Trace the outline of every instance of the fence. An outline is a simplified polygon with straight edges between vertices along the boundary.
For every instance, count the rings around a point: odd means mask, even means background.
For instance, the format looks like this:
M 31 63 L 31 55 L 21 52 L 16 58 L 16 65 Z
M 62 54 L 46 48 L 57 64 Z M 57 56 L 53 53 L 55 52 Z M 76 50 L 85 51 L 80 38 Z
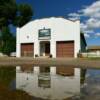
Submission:
M 81 57 L 100 57 L 100 52 L 88 52 L 86 53 L 81 53 Z

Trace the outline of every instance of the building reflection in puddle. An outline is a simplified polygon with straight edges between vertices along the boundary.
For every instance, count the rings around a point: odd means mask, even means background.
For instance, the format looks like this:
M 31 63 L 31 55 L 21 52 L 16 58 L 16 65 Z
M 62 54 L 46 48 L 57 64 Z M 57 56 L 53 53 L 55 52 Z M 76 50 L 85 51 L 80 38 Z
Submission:
M 79 95 L 80 91 L 80 69 L 76 68 L 68 67 L 62 67 L 64 66 L 59 67 L 51 66 L 52 67 L 45 66 L 47 67 L 41 66 L 42 67 L 37 66 L 31 67 L 29 72 L 29 67 L 27 71 L 27 68 L 23 70 L 23 67 L 17 66 L 16 69 L 16 87 L 17 89 L 21 89 L 25 91 L 31 95 L 35 96 L 36 97 L 45 98 L 61 100 L 67 98 L 74 96 Z

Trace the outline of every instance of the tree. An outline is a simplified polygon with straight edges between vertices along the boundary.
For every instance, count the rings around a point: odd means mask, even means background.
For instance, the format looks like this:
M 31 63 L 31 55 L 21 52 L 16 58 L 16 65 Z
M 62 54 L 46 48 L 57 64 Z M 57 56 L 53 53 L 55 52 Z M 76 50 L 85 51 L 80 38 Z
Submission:
M 10 32 L 8 27 L 3 27 L 2 30 L 2 35 L 0 37 L 2 40 L 1 44 L 0 45 L 0 51 L 1 51 L 5 54 L 10 55 L 10 53 L 15 51 L 16 49 L 16 37 L 13 36 Z
M 27 4 L 16 4 L 16 0 L 0 0 L 0 28 L 2 28 L 2 26 L 7 26 L 11 24 L 16 25 L 14 26 L 19 26 L 20 27 L 27 23 L 31 18 L 33 14 L 31 6 L 30 6 Z
M 15 41 L 16 38 L 14 37 L 10 31 L 9 25 L 13 25 L 17 27 L 21 27 L 29 21 L 30 21 L 31 18 L 33 14 L 31 6 L 27 4 L 18 4 L 17 5 L 16 0 L 0 0 L 0 51 L 2 51 L 4 53 L 9 55 L 11 53 L 9 52 L 15 51 L 16 44 Z
M 16 26 L 19 26 L 20 27 L 27 23 L 31 18 L 33 14 L 31 8 L 28 4 L 21 4 L 17 6 L 17 15 L 16 15 L 14 20 L 12 21 L 15 23 L 12 23 Z
M 17 6 L 15 0 L 6 0 L 2 1 L 4 0 L 0 0 L 0 28 L 2 28 L 4 26 L 9 26 L 7 25 L 12 24 L 12 19 L 13 21 L 16 15 L 17 10 Z

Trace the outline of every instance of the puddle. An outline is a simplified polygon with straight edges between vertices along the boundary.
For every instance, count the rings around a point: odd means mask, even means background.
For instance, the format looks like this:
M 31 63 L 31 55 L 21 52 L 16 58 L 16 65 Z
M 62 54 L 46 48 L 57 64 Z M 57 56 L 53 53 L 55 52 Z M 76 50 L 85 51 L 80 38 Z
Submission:
M 0 71 L 0 84 L 3 84 L 7 89 L 4 89 L 0 94 L 6 91 L 7 93 L 8 89 L 12 92 L 13 95 L 13 90 L 15 93 L 15 91 L 20 90 L 20 95 L 22 94 L 23 97 L 23 91 L 29 97 L 36 98 L 34 99 L 33 99 L 25 97 L 26 98 L 25 100 L 100 100 L 100 95 L 99 97 L 100 91 L 100 70 L 96 70 L 92 69 L 83 70 L 78 68 L 74 68 L 65 66 L 49 66 L 28 66 L 16 66 L 16 68 L 1 68 Z M 24 97 L 23 99 L 17 99 L 20 100 L 24 100 Z M 8 99 L 6 100 L 11 100 L 12 99 Z M 3 99 L 5 100 L 7 99 Z

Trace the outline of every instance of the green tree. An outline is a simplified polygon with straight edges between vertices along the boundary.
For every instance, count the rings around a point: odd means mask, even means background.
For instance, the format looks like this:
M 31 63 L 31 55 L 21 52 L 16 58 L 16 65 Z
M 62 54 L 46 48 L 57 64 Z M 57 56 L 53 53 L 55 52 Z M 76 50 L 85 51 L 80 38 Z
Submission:
M 2 40 L 1 44 L 0 45 L 0 51 L 1 51 L 5 54 L 10 55 L 10 53 L 15 51 L 16 49 L 16 37 L 12 35 L 12 32 L 11 34 L 8 27 L 3 27 L 2 29 L 2 33 L 0 37 Z
M 18 4 L 17 5 L 16 0 L 0 0 L 0 51 L 2 51 L 4 53 L 9 55 L 11 53 L 9 52 L 15 51 L 16 44 L 15 40 L 16 42 L 16 39 L 12 34 L 10 31 L 9 25 L 13 25 L 17 27 L 21 27 L 29 21 L 30 21 L 33 14 L 31 6 L 27 4 Z
M 16 0 L 0 0 L 0 28 L 2 28 L 2 26 L 7 26 L 11 24 L 16 25 L 14 26 L 19 26 L 20 27 L 27 23 L 31 18 L 33 14 L 31 6 L 27 4 L 18 4 L 17 5 Z
M 27 23 L 31 18 L 33 14 L 32 12 L 32 8 L 27 4 L 21 4 L 17 6 L 17 16 L 16 14 L 14 21 L 13 19 L 13 23 L 15 26 L 19 26 L 20 27 Z

